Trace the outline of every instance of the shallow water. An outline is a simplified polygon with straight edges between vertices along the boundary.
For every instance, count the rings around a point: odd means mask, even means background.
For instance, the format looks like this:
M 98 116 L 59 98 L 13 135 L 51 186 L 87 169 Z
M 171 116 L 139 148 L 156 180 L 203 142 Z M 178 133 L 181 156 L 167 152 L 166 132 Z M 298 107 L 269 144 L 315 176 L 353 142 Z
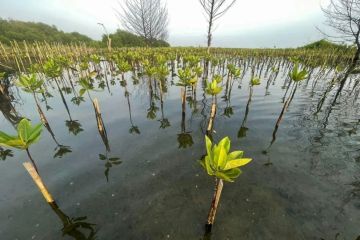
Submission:
M 108 154 L 98 130 L 93 107 L 87 95 L 83 95 L 86 101 L 77 106 L 70 101 L 74 94 L 64 94 L 73 120 L 78 120 L 83 130 L 76 135 L 69 132 L 65 121 L 70 118 L 56 88 L 48 87 L 53 97 L 47 100 L 52 109 L 45 112 L 45 103 L 41 104 L 58 143 L 70 147 L 72 151 L 61 157 L 53 158 L 58 146 L 45 128 L 41 142 L 29 148 L 45 183 L 57 202 L 61 211 L 56 212 L 46 203 L 22 165 L 27 159 L 26 153 L 14 150 L 14 156 L 0 162 L 0 231 L 1 239 L 85 239 L 91 232 L 99 239 L 202 239 L 204 232 L 203 226 L 210 206 L 213 191 L 214 179 L 208 176 L 197 161 L 204 153 L 204 135 L 210 110 L 211 98 L 204 95 L 200 80 L 197 86 L 195 107 L 188 104 L 185 119 L 185 132 L 191 135 L 193 143 L 186 148 L 179 148 L 178 136 L 183 132 L 180 93 L 180 87 L 170 84 L 178 79 L 168 78 L 168 90 L 164 95 L 162 108 L 160 99 L 159 86 L 152 85 L 153 89 L 152 100 L 146 78 L 140 79 L 140 84 L 134 85 L 130 73 L 126 77 L 129 94 L 129 104 L 124 94 L 125 90 L 116 79 L 116 84 L 99 92 L 91 92 L 92 98 L 98 98 L 110 148 Z M 225 183 L 211 239 L 344 239 L 355 240 L 360 234 L 360 151 L 358 144 L 360 139 L 358 102 L 343 93 L 340 103 L 330 108 L 331 92 L 319 114 L 314 114 L 316 107 L 330 77 L 321 78 L 313 89 L 314 77 L 300 85 L 292 102 L 284 116 L 272 145 L 274 127 L 283 105 L 285 75 L 281 72 L 265 93 L 266 81 L 270 77 L 263 72 L 261 85 L 255 87 L 245 124 L 244 119 L 249 96 L 249 85 L 250 73 L 246 74 L 241 83 L 235 82 L 232 89 L 230 102 L 219 97 L 213 137 L 216 141 L 227 135 L 232 141 L 232 149 L 244 150 L 246 156 L 253 158 L 251 163 L 242 168 L 243 173 L 235 183 Z M 13 87 L 15 98 L 14 105 L 18 113 L 36 122 L 40 121 L 32 96 Z M 87 216 L 80 221 L 95 225 L 82 225 L 70 234 L 62 231 L 64 215 L 67 220 Z M 109 168 L 107 181 L 105 161 L 99 159 L 99 154 L 120 158 L 121 164 Z M 11 123 L 1 114 L 0 119 L 1 131 L 15 132 Z M 156 106 L 156 117 L 151 119 L 147 109 Z M 161 120 L 168 119 L 170 126 L 161 129 Z M 230 105 L 234 114 L 226 116 L 224 111 Z M 133 126 L 138 127 L 140 134 L 128 131 Z

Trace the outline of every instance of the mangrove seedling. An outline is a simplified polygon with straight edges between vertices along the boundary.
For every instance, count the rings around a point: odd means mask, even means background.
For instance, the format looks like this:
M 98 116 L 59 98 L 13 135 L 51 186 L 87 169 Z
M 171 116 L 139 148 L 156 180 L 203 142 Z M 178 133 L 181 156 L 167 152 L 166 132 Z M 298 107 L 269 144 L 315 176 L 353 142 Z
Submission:
M 17 127 L 17 135 L 15 136 L 6 134 L 5 132 L 0 131 L 0 146 L 7 147 L 15 148 L 18 149 L 25 150 L 28 156 L 37 172 L 38 172 L 35 162 L 31 156 L 29 149 L 30 145 L 31 145 L 39 141 L 41 135 L 42 129 L 42 124 L 40 123 L 34 126 L 32 126 L 31 122 L 25 118 L 19 122 L 19 123 Z
M 299 82 L 308 78 L 308 72 L 304 69 L 300 70 L 298 65 L 300 64 L 296 63 L 292 71 L 289 75 L 290 79 L 295 83 L 292 88 L 290 93 L 287 99 L 284 103 L 283 107 L 277 120 L 272 134 L 272 139 L 269 145 L 266 149 L 262 151 L 263 154 L 267 154 L 272 146 L 276 140 L 276 135 L 280 124 L 283 118 L 283 116 L 285 112 L 288 108 L 291 102 L 295 95 Z
M 190 86 L 194 89 L 194 85 L 195 86 L 197 82 L 197 78 L 196 73 L 193 73 L 191 68 L 187 67 L 186 68 L 178 70 L 178 75 L 180 80 L 177 84 L 176 82 L 176 86 L 180 86 L 183 87 L 181 91 L 182 109 L 182 113 L 184 114 L 186 109 L 185 108 L 186 92 L 186 88 Z
M 54 158 L 58 157 L 62 157 L 65 154 L 71 152 L 71 148 L 69 146 L 65 146 L 58 143 L 59 142 L 55 139 L 55 135 L 51 128 L 45 115 L 42 109 L 41 108 L 37 98 L 37 93 L 42 93 L 44 92 L 42 88 L 44 81 L 42 80 L 38 80 L 35 74 L 32 74 L 28 75 L 21 75 L 17 84 L 24 91 L 32 94 L 36 104 L 37 108 L 38 111 L 43 124 L 50 134 L 55 142 L 57 146 L 55 150 L 56 152 L 54 156 Z
M 219 87 L 218 84 L 218 78 L 214 79 L 213 80 L 211 83 L 207 83 L 207 88 L 206 86 L 205 92 L 210 95 L 212 95 L 212 103 L 211 108 L 210 117 L 207 130 L 207 133 L 211 133 L 213 127 L 213 123 L 215 118 L 216 112 L 216 106 L 217 100 L 216 95 L 220 93 L 222 91 L 222 87 Z
M 253 77 L 250 82 L 250 86 L 252 87 L 255 86 L 260 85 L 260 78 L 256 77 Z
M 215 96 L 218 94 L 222 91 L 222 87 L 218 86 L 218 78 L 214 79 L 212 80 L 214 81 L 207 83 L 207 85 L 205 91 L 206 93 L 210 95 Z
M 245 115 L 240 128 L 238 132 L 238 138 L 241 138 L 246 136 L 246 133 L 249 129 L 246 127 L 245 126 L 249 112 L 250 104 L 252 99 L 253 91 L 253 87 L 256 86 L 260 85 L 260 78 L 256 77 L 253 77 L 250 82 L 250 89 L 249 98 L 246 106 Z
M 231 141 L 228 137 L 224 137 L 218 144 L 213 144 L 209 137 L 205 135 L 205 142 L 207 155 L 200 162 L 202 166 L 206 171 L 208 175 L 215 177 L 215 190 L 211 206 L 206 224 L 206 231 L 210 232 L 215 219 L 216 210 L 220 199 L 221 193 L 223 186 L 223 181 L 232 182 L 241 174 L 240 166 L 241 167 L 249 163 L 253 159 L 249 158 L 243 158 L 244 151 L 237 151 L 229 152 L 230 150 Z

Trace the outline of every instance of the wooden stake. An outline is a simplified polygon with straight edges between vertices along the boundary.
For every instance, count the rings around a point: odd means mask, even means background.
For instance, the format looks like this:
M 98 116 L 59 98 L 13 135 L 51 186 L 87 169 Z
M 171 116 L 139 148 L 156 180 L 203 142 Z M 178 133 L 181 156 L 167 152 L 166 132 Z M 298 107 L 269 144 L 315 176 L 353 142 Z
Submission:
M 186 98 L 186 93 L 184 89 L 182 87 L 181 89 L 181 94 L 182 108 L 182 114 L 185 114 L 186 108 L 186 102 L 185 104 Z
M 223 181 L 224 180 L 215 178 L 215 187 L 214 194 L 211 206 L 209 212 L 206 224 L 205 225 L 205 234 L 209 234 L 210 233 L 212 229 L 212 225 L 214 224 L 215 218 L 216 213 L 221 195 L 223 187 Z M 216 102 L 213 102 L 212 105 L 211 110 L 210 117 L 207 130 L 207 135 L 210 136 L 212 132 L 213 126 L 214 121 L 216 113 Z
M 48 203 L 52 204 L 55 202 L 51 195 L 48 191 L 42 180 L 40 176 L 37 172 L 33 165 L 29 162 L 27 162 L 23 163 L 23 165 L 28 172 L 31 177 L 35 183 L 38 187 L 45 199 Z
M 104 132 L 104 128 L 101 117 L 101 113 L 99 105 L 98 100 L 96 97 L 93 101 L 93 104 L 96 114 L 97 123 L 99 131 L 102 133 Z
M 216 113 L 216 104 L 214 103 L 212 103 L 212 105 L 210 117 L 208 125 L 207 132 L 209 134 L 211 134 L 211 131 L 213 127 L 213 124 Z
M 217 211 L 218 205 L 221 195 L 223 187 L 223 180 L 221 179 L 217 179 L 216 177 L 216 181 L 214 194 L 210 210 L 209 211 L 208 218 L 205 227 L 206 233 L 210 233 L 212 229 L 212 225 L 214 224 L 216 212 Z

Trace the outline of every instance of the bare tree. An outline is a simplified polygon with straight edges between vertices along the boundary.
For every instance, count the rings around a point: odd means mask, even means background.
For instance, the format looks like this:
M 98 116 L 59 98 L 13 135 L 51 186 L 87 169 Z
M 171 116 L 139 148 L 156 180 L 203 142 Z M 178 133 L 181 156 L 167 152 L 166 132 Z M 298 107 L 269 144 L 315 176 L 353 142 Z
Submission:
M 208 23 L 207 40 L 208 53 L 209 53 L 212 40 L 212 34 L 213 30 L 214 22 L 226 13 L 233 5 L 234 4 L 236 0 L 229 0 L 231 1 L 223 0 L 199 0 L 200 3 L 204 10 L 206 19 Z
M 161 0 L 124 0 L 123 4 L 119 3 L 121 7 L 122 11 L 116 10 L 117 15 L 121 23 L 126 30 L 142 37 L 143 37 L 148 44 L 152 44 L 154 40 L 166 40 L 168 33 L 167 26 L 168 28 L 168 12 L 166 4 L 163 4 Z
M 326 35 L 334 38 L 341 39 L 341 40 L 354 43 L 356 45 L 357 49 L 356 53 L 354 57 L 354 62 L 359 61 L 360 49 L 360 0 L 330 0 L 330 5 L 326 8 L 322 8 L 326 18 L 326 24 L 337 32 L 339 36 L 334 36 Z
M 322 8 L 326 18 L 326 24 L 334 30 L 339 35 L 335 36 L 326 35 L 334 39 L 341 39 L 341 40 L 354 43 L 356 47 L 356 51 L 351 64 L 345 74 L 342 78 L 340 82 L 340 86 L 335 96 L 334 103 L 342 90 L 350 73 L 354 70 L 359 61 L 360 53 L 360 0 L 330 0 L 330 5 L 326 8 Z

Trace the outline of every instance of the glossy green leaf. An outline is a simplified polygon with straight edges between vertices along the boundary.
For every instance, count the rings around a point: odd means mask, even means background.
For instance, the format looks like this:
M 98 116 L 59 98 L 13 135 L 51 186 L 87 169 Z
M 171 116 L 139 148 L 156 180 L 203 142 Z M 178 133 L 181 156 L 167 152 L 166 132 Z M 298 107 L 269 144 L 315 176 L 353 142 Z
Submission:
M 223 169 L 223 170 L 227 170 L 240 167 L 245 165 L 249 163 L 253 159 L 247 158 L 243 158 L 241 159 L 237 159 L 228 161 Z
M 228 155 L 228 160 L 232 160 L 235 159 L 240 158 L 242 157 L 244 152 L 242 151 L 234 151 L 229 154 Z

